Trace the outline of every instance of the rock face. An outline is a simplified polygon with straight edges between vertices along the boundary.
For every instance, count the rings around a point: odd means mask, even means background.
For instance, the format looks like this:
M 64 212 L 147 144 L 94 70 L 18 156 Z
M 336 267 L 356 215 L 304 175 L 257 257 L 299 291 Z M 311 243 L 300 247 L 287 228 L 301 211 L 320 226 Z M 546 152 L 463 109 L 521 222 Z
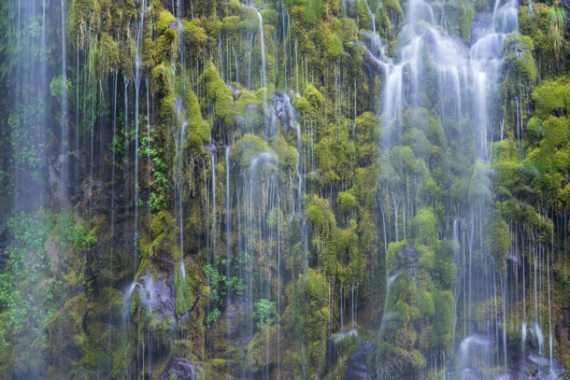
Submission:
M 345 372 L 344 377 L 345 380 L 367 380 L 373 378 L 374 374 L 374 368 L 371 364 L 373 356 L 377 349 L 376 345 L 371 342 L 367 341 L 357 348 L 351 355 L 348 361 Z
M 276 119 L 280 122 L 283 127 L 288 128 L 292 127 L 296 120 L 296 112 L 291 104 L 290 99 L 286 93 L 276 92 L 273 96 L 272 100 L 273 106 L 273 112 Z
M 159 380 L 170 380 L 174 379 L 181 380 L 195 380 L 198 372 L 201 372 L 201 367 L 197 365 L 191 363 L 187 360 L 183 358 L 179 357 L 173 357 L 159 377 Z
M 564 374 L 565 370 L 562 364 L 556 360 L 553 360 L 551 368 L 550 360 L 548 357 L 542 356 L 531 352 L 526 358 L 526 360 L 522 360 L 518 363 L 518 367 L 507 373 L 501 375 L 500 380 L 506 379 L 543 380 L 560 380 L 565 379 Z
M 173 276 L 159 276 L 159 280 L 155 279 L 154 275 L 148 273 L 141 276 L 139 281 L 140 285 L 139 291 L 141 303 L 154 315 L 161 320 L 172 320 L 175 318 L 176 308 L 174 283 L 172 277 Z
M 226 312 L 227 337 L 231 345 L 236 347 L 243 346 L 249 343 L 251 336 L 248 336 L 247 331 L 251 327 L 247 325 L 249 321 L 248 317 L 253 311 L 252 307 L 246 302 L 242 300 L 239 300 L 229 307 Z

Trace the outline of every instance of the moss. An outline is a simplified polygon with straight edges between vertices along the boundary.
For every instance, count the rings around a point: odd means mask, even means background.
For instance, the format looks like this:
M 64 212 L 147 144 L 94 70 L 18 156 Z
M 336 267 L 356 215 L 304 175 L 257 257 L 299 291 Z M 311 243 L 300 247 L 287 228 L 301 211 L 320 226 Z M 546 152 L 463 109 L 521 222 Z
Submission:
M 418 289 L 416 293 L 416 301 L 418 305 L 419 311 L 423 318 L 430 318 L 434 317 L 436 312 L 435 307 L 434 298 L 433 294 L 429 291 L 422 289 Z
M 529 83 L 535 83 L 537 79 L 538 73 L 536 63 L 532 54 L 534 47 L 534 43 L 532 39 L 526 36 L 522 36 L 516 33 L 513 33 L 506 38 L 503 49 L 505 56 L 505 63 L 507 76 L 510 74 L 508 70 L 514 70 L 512 80 L 521 81 L 525 81 Z
M 440 241 L 435 248 L 436 252 L 435 271 L 433 278 L 440 289 L 451 289 L 456 284 L 457 278 L 457 267 L 455 263 L 455 255 L 454 257 L 456 247 L 454 242 L 446 241 Z
M 420 258 L 418 262 L 421 268 L 429 272 L 433 272 L 436 267 L 436 256 L 434 251 L 430 248 L 426 246 L 421 245 L 416 247 L 416 248 L 420 254 Z
M 248 32 L 253 33 L 259 31 L 259 20 L 256 11 L 253 7 L 249 7 L 242 5 L 239 1 L 235 0 L 231 0 L 229 6 L 231 12 L 239 17 L 239 21 L 235 25 L 235 29 L 241 32 Z
M 342 214 L 348 214 L 356 211 L 359 205 L 358 201 L 354 195 L 349 192 L 340 192 L 337 197 L 337 202 L 339 210 Z
M 229 129 L 234 126 L 235 118 L 235 112 L 233 99 L 231 90 L 224 82 L 220 76 L 215 65 L 211 64 L 200 76 L 200 84 L 205 87 L 207 99 L 214 109 L 214 113 L 218 121 L 222 124 L 224 128 Z M 205 104 L 203 108 L 208 108 Z
M 408 242 L 405 240 L 401 240 L 403 241 L 390 243 L 388 249 L 388 257 L 386 258 L 387 262 L 386 265 L 389 272 L 393 272 L 396 268 L 396 255 L 404 248 L 408 246 Z
M 265 368 L 271 367 L 278 364 L 278 354 L 277 350 L 278 329 L 276 325 L 272 327 L 266 327 L 256 334 L 247 346 L 247 350 L 245 354 L 245 362 L 249 370 L 255 373 L 259 372 Z
M 334 32 L 336 31 L 331 30 L 327 24 L 322 24 L 319 28 L 317 34 L 319 41 L 319 45 L 323 47 L 325 52 L 325 56 L 327 59 L 334 60 L 341 56 L 343 52 L 343 48 L 342 39 Z
M 290 331 L 294 331 L 297 337 L 302 338 L 305 343 L 306 351 L 305 360 L 295 362 L 298 367 L 305 366 L 309 372 L 314 377 L 318 377 L 320 373 L 324 368 L 326 349 L 327 323 L 330 312 L 328 308 L 328 294 L 329 290 L 326 279 L 321 273 L 309 268 L 305 276 L 301 276 L 294 282 L 294 288 L 290 292 L 289 305 L 286 310 L 284 315 L 286 328 Z
M 264 23 L 269 24 L 275 25 L 278 21 L 280 16 L 278 12 L 274 9 L 269 7 L 264 7 L 261 12 L 263 17 Z
M 461 17 L 461 34 L 464 40 L 467 44 L 471 39 L 472 27 L 475 14 L 474 4 L 464 0 L 461 7 L 462 8 Z
M 249 169 L 253 159 L 262 153 L 267 152 L 272 153 L 265 140 L 252 134 L 246 134 L 238 140 L 232 149 L 231 156 L 232 161 L 237 162 L 242 169 Z
M 321 92 L 312 84 L 309 84 L 306 89 L 305 96 L 295 99 L 294 105 L 301 114 L 315 121 L 321 118 L 321 112 L 324 108 L 325 104 L 325 99 Z
M 113 69 L 115 69 L 120 66 L 120 61 L 119 46 L 108 33 L 102 33 L 100 38 L 100 42 L 102 53 L 103 59 L 105 63 L 106 70 L 105 71 L 109 72 Z
M 212 39 L 217 39 L 221 32 L 223 27 L 223 22 L 219 18 L 217 15 L 209 15 L 211 16 L 207 17 L 204 23 L 204 27 L 206 31 L 208 36 Z
M 298 153 L 296 148 L 288 144 L 282 136 L 278 136 L 270 146 L 277 155 L 279 159 L 279 164 L 283 171 L 288 175 L 292 177 L 296 172 L 298 160 Z
M 177 29 L 178 23 L 175 17 L 167 10 L 162 9 L 158 14 L 156 22 L 156 28 L 158 32 L 162 35 L 168 35 L 171 37 L 175 37 L 178 32 Z
M 449 352 L 452 347 L 454 331 L 453 331 L 455 316 L 454 317 L 455 311 L 454 310 L 455 300 L 451 291 L 447 290 L 448 291 L 439 291 L 435 292 L 434 296 L 435 312 L 437 316 L 434 321 L 434 327 L 430 339 L 430 345 L 445 352 Z
M 511 239 L 510 238 L 509 227 L 499 212 L 494 212 L 491 216 L 487 226 L 486 243 L 488 251 L 496 257 L 498 262 L 502 263 L 509 251 Z
M 154 215 L 150 223 L 150 234 L 144 234 L 140 242 L 140 251 L 142 256 L 135 278 L 138 279 L 147 272 L 152 271 L 156 274 L 160 271 L 170 272 L 174 263 L 179 263 L 181 254 L 177 245 L 178 237 L 177 233 L 178 228 L 174 217 L 167 210 L 163 210 Z
M 331 236 L 336 227 L 336 220 L 331 208 L 328 200 L 314 196 L 307 207 L 307 221 L 317 233 L 326 238 Z
M 350 138 L 350 131 L 347 124 L 341 125 L 331 125 L 326 135 L 321 138 L 315 149 L 315 153 L 318 159 L 319 166 L 318 173 L 321 184 L 345 183 L 351 180 L 354 175 L 354 167 L 352 163 L 356 154 L 356 147 L 354 142 Z
M 189 88 L 186 94 L 186 102 L 188 110 L 189 134 L 189 140 L 193 134 L 201 140 L 201 142 L 206 143 L 210 141 L 210 128 L 209 123 L 202 118 L 202 116 L 199 104 L 199 99 L 197 95 Z
M 205 30 L 202 26 L 201 20 L 193 20 L 189 21 L 184 19 L 182 22 L 184 33 L 185 41 L 195 46 L 203 45 L 207 42 L 208 36 Z
M 567 153 L 570 146 L 570 124 L 567 116 L 570 109 L 570 95 L 566 89 L 569 82 L 568 77 L 562 77 L 555 80 L 546 81 L 534 91 L 533 98 L 536 103 L 536 108 L 528 125 L 528 139 L 530 143 L 530 147 L 527 158 L 523 163 L 524 170 L 529 174 L 535 191 L 542 194 L 554 207 L 559 207 L 562 186 L 568 180 L 566 169 L 570 162 L 570 158 Z
M 438 222 L 436 217 L 432 210 L 425 208 L 419 210 L 417 214 L 412 221 L 412 227 L 414 236 L 417 240 L 423 244 L 429 245 L 433 243 L 438 240 L 439 236 L 437 229 L 438 227 Z
M 236 32 L 239 31 L 240 26 L 239 25 L 240 21 L 241 21 L 240 17 L 235 15 L 230 15 L 232 16 L 227 16 L 223 18 L 222 23 L 222 27 L 225 32 L 231 34 Z

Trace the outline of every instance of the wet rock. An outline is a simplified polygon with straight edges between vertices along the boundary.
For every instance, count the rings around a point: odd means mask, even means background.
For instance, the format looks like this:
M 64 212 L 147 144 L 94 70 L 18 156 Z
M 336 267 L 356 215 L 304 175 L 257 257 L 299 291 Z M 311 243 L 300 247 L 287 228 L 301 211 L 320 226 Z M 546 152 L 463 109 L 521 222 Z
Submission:
M 419 267 L 418 263 L 420 256 L 420 254 L 413 245 L 408 245 L 400 250 L 395 257 L 395 271 L 407 271 L 410 276 L 414 276 L 417 271 Z
M 138 282 L 139 286 L 139 292 L 141 304 L 147 308 L 152 314 L 160 320 L 174 320 L 176 311 L 175 290 L 172 276 L 166 276 L 163 278 L 155 279 L 154 274 L 147 273 L 142 276 Z
M 216 145 L 212 143 L 206 145 L 206 148 L 209 153 L 214 154 L 216 153 L 217 149 Z
M 201 367 L 195 364 L 190 363 L 187 359 L 179 357 L 173 357 L 169 362 L 164 370 L 159 377 L 159 380 L 170 380 L 174 379 L 181 380 L 191 380 L 196 379 L 196 374 L 202 371 Z
M 272 100 L 273 106 L 273 114 L 276 120 L 277 120 L 287 129 L 293 126 L 294 123 L 296 123 L 296 112 L 291 104 L 289 96 L 286 93 L 276 92 L 273 96 Z
M 528 361 L 539 366 L 545 366 L 549 365 L 549 359 L 545 357 L 533 354 L 530 354 L 528 357 Z
M 246 301 L 241 301 L 235 302 L 227 308 L 225 317 L 226 317 L 227 336 L 229 343 L 233 346 L 242 346 L 248 344 L 251 338 L 252 337 L 245 333 L 248 331 L 249 327 L 248 325 L 250 321 L 249 317 L 252 315 L 253 309 Z
M 479 370 L 471 368 L 465 368 L 461 370 L 460 379 L 463 380 L 484 380 L 485 378 L 481 372 Z
M 175 111 L 177 114 L 181 112 L 183 108 L 184 104 L 184 102 L 182 98 L 181 97 L 177 97 L 175 101 Z
M 377 349 L 376 345 L 371 342 L 367 341 L 360 346 L 351 354 L 347 363 L 345 372 L 344 379 L 349 380 L 366 380 L 371 379 L 374 375 L 374 368 L 371 362 L 372 362 L 373 356 Z
M 234 100 L 235 101 L 239 100 L 239 99 L 241 96 L 241 90 L 237 87 L 231 84 L 227 84 L 227 87 L 231 89 L 232 93 L 232 96 Z

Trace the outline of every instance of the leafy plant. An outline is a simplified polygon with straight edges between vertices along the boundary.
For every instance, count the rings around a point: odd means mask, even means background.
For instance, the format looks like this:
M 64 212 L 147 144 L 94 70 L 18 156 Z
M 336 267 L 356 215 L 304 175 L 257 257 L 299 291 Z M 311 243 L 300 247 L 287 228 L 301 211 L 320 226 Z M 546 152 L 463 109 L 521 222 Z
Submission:
M 276 306 L 274 302 L 267 299 L 261 299 L 255 303 L 254 318 L 256 320 L 257 326 L 260 329 L 271 326 L 276 323 L 280 322 L 280 317 L 277 311 Z

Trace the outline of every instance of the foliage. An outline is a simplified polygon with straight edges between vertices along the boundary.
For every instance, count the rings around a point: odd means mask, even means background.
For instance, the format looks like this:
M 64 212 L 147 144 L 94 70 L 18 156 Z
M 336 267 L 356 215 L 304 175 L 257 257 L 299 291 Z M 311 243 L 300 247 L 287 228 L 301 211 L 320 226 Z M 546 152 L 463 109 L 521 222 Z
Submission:
M 257 327 L 261 330 L 266 327 L 269 327 L 275 323 L 278 323 L 280 319 L 278 312 L 277 314 L 276 306 L 274 302 L 267 299 L 261 299 L 255 303 L 254 308 L 254 318 L 257 322 Z
M 16 371 L 40 371 L 43 365 L 42 360 L 47 358 L 36 357 L 29 347 L 45 348 L 50 338 L 46 330 L 53 317 L 61 306 L 67 301 L 67 297 L 82 289 L 84 282 L 85 250 L 95 243 L 95 239 L 84 226 L 79 223 L 71 211 L 65 211 L 59 214 L 52 213 L 45 210 L 40 210 L 33 214 L 19 213 L 8 219 L 8 229 L 11 239 L 4 253 L 7 258 L 6 268 L 0 275 L 0 310 L 3 316 L 0 325 L 0 336 L 11 342 L 10 347 L 6 346 L 2 350 L 10 349 L 14 355 L 11 359 Z

